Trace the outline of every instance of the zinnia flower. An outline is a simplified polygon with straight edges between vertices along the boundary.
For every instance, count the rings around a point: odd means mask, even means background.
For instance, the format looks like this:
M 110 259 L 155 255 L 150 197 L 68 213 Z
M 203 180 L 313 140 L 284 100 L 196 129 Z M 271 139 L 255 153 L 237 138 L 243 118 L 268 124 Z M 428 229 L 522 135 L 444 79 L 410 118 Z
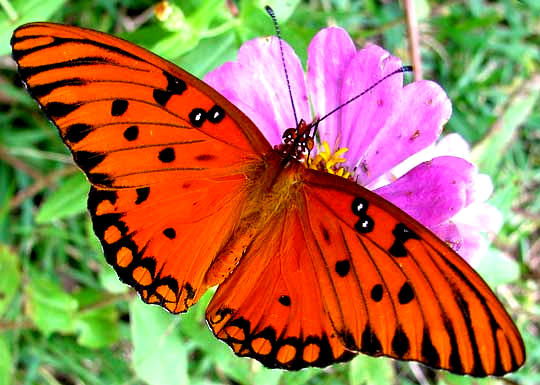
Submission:
M 442 88 L 432 81 L 419 81 L 403 86 L 403 75 L 399 73 L 390 77 L 358 99 L 340 109 L 319 123 L 318 132 L 320 142 L 312 152 L 314 166 L 349 178 L 389 200 L 429 228 L 466 258 L 480 250 L 477 220 L 468 221 L 470 216 L 462 213 L 479 201 L 481 205 L 490 193 L 490 188 L 482 188 L 483 183 L 490 185 L 489 178 L 478 176 L 475 166 L 458 154 L 430 152 L 434 157 L 411 157 L 423 149 L 432 148 L 451 114 L 451 103 Z M 308 47 L 307 74 L 303 70 L 301 62 L 289 45 L 283 41 L 283 54 L 298 119 L 303 119 L 308 123 L 324 115 L 368 88 L 386 75 L 400 68 L 401 61 L 373 43 L 358 51 L 345 29 L 331 27 L 321 30 L 313 39 Z M 271 144 L 280 145 L 285 129 L 296 127 L 277 37 L 253 39 L 241 45 L 236 62 L 228 62 L 206 75 L 204 80 L 220 92 L 252 119 Z

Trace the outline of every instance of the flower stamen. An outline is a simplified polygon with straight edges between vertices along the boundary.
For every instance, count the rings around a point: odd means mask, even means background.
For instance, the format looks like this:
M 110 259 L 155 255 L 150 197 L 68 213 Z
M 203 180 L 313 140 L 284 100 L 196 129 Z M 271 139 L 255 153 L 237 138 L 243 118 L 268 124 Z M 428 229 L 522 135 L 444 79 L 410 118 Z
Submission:
M 341 148 L 333 153 L 332 152 L 327 142 L 323 141 L 319 147 L 318 152 L 309 164 L 309 168 L 323 171 L 340 176 L 347 179 L 351 177 L 351 174 L 343 164 L 347 161 L 343 156 L 348 150 L 348 148 Z

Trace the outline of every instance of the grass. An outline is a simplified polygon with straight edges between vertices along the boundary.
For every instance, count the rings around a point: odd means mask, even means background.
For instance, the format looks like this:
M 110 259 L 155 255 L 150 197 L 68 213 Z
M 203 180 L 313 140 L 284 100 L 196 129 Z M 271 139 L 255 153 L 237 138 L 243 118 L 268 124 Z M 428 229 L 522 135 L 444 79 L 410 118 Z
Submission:
M 269 371 L 250 359 L 235 357 L 226 345 L 216 340 L 203 322 L 208 295 L 184 316 L 171 316 L 160 309 L 142 304 L 106 264 L 85 209 L 88 185 L 73 164 L 54 127 L 46 119 L 18 81 L 8 41 L 14 28 L 22 23 L 39 20 L 78 25 L 117 34 L 154 51 L 200 77 L 234 55 L 243 40 L 274 33 L 271 22 L 255 0 L 243 0 L 235 3 L 218 0 L 171 2 L 174 12 L 164 21 L 157 20 L 151 11 L 153 2 L 140 0 L 104 1 L 77 1 L 5 0 L 0 2 L 0 96 L 0 301 L 0 384 L 290 384 L 524 384 L 540 384 L 540 200 L 537 192 L 540 187 L 540 7 L 537 1 L 416 1 L 424 77 L 439 82 L 453 101 L 453 115 L 444 132 L 458 132 L 472 144 L 474 159 L 481 171 L 491 176 L 495 189 L 490 201 L 504 215 L 504 226 L 495 238 L 479 272 L 491 283 L 516 321 L 526 343 L 528 358 L 524 368 L 502 379 L 472 379 L 390 360 L 360 356 L 348 364 L 297 372 Z M 307 45 L 314 34 L 329 23 L 345 27 L 359 46 L 373 41 L 410 63 L 404 9 L 397 1 L 271 1 L 283 30 L 283 38 L 290 42 L 305 63 Z

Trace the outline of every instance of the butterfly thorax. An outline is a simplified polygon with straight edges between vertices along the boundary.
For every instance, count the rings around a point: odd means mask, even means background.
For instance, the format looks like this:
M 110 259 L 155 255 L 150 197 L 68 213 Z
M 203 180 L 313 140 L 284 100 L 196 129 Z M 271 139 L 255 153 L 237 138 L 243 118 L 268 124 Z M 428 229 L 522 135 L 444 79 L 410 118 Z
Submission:
M 221 282 L 232 272 L 252 242 L 263 229 L 277 217 L 284 217 L 286 211 L 298 209 L 297 205 L 301 200 L 303 182 L 302 177 L 305 166 L 300 161 L 285 154 L 273 151 L 266 156 L 263 163 L 248 172 L 254 176 L 247 176 L 247 180 L 254 181 L 247 187 L 245 205 L 242 210 L 242 214 L 237 226 L 228 241 L 221 249 L 220 253 L 215 258 L 216 262 L 208 273 L 205 279 L 208 286 L 212 286 Z

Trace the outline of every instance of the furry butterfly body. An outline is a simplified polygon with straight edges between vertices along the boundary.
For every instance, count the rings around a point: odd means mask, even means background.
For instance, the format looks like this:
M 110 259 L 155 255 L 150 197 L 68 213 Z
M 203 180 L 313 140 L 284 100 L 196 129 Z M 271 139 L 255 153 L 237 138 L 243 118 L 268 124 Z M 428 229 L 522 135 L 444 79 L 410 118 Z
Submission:
M 220 285 L 205 313 L 214 335 L 228 343 L 236 354 L 255 358 L 268 366 L 295 370 L 308 366 L 323 366 L 347 360 L 359 353 L 418 361 L 434 367 L 477 376 L 500 375 L 517 369 L 525 360 L 524 344 L 513 322 L 485 282 L 455 252 L 422 225 L 383 198 L 349 180 L 307 167 L 289 151 L 275 150 L 248 117 L 215 90 L 178 67 L 129 42 L 96 31 L 47 23 L 33 23 L 17 28 L 12 39 L 13 54 L 26 87 L 59 130 L 74 159 L 92 184 L 88 205 L 96 234 L 102 242 L 105 256 L 123 281 L 134 287 L 146 303 L 159 304 L 174 314 L 188 310 L 210 286 Z

